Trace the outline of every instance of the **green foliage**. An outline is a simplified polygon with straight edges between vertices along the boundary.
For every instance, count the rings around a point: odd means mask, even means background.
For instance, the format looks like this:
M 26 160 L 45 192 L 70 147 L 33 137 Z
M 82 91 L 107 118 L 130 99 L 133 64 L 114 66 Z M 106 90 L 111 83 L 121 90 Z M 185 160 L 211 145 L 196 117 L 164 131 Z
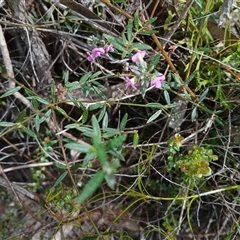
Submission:
M 142 34 L 149 35 L 155 32 L 156 31 L 148 29 L 148 25 L 152 23 L 157 19 L 155 18 L 148 20 L 143 26 L 141 20 L 139 19 L 139 15 L 137 11 L 134 15 L 134 19 L 130 19 L 128 22 L 127 26 L 126 37 L 123 33 L 122 38 L 118 38 L 107 34 L 103 34 L 103 35 L 107 40 L 110 43 L 114 46 L 114 48 L 118 50 L 121 54 L 121 58 L 124 59 L 127 55 L 128 57 L 131 52 L 138 50 L 148 50 L 153 49 L 149 45 L 144 43 L 134 42 L 134 41 L 138 34 Z M 157 64 L 158 56 L 150 65 L 151 69 Z
M 22 87 L 18 86 L 14 88 L 9 90 L 0 96 L 0 98 L 2 98 L 13 95 L 14 93 L 18 92 L 21 88 Z
M 53 147 L 56 145 L 57 141 L 58 140 L 52 140 L 47 137 L 46 136 L 42 142 L 42 146 L 39 148 L 35 150 L 34 154 L 36 159 L 38 159 L 38 163 L 45 163 L 49 162 L 49 159 L 48 159 L 50 155 L 53 150 Z M 42 166 L 37 169 L 35 168 L 31 168 L 32 176 L 34 180 L 34 184 L 32 188 L 34 192 L 42 188 L 41 184 L 45 179 L 46 176 L 45 175 L 46 167 Z
M 162 112 L 162 110 L 160 110 L 156 111 L 148 120 L 147 123 L 151 123 L 152 122 L 159 117 Z
M 71 213 L 78 210 L 76 208 L 75 198 L 77 194 L 76 190 L 68 188 L 66 188 L 61 182 L 58 186 L 54 186 L 46 191 L 46 199 L 47 207 L 54 207 L 54 211 L 59 214 L 63 214 L 62 213 L 64 210 L 68 212 L 69 213 Z
M 164 30 L 165 37 L 173 30 L 180 17 L 185 5 L 184 1 L 177 2 L 174 7 L 177 13 L 169 11 L 167 18 L 155 17 L 145 20 L 152 13 L 138 10 L 134 11 L 132 18 L 123 21 L 124 27 L 119 34 L 103 33 L 85 22 L 79 21 L 79 16 L 71 8 L 58 9 L 57 4 L 51 5 L 51 14 L 46 14 L 40 19 L 34 16 L 27 16 L 29 23 L 37 29 L 42 26 L 37 24 L 58 16 L 59 22 L 52 22 L 65 34 L 61 41 L 68 35 L 74 38 L 67 48 L 68 52 L 61 52 L 62 76 L 58 76 L 66 91 L 63 100 L 59 101 L 55 76 L 50 85 L 50 96 L 46 99 L 15 80 L 16 87 L 9 89 L 5 87 L 0 96 L 3 115 L 0 124 L 0 131 L 1 144 L 5 142 L 10 146 L 2 147 L 1 164 L 10 151 L 3 152 L 10 147 L 29 158 L 38 166 L 31 169 L 32 191 L 44 193 L 42 182 L 48 182 L 46 193 L 46 210 L 50 217 L 59 217 L 59 225 L 75 223 L 78 217 L 68 223 L 68 218 L 83 209 L 88 213 L 88 209 L 99 209 L 104 203 L 114 214 L 115 219 L 110 219 L 112 226 L 123 216 L 141 211 L 153 207 L 160 226 L 146 222 L 147 227 L 143 231 L 141 238 L 147 238 L 148 232 L 156 232 L 167 239 L 176 239 L 177 230 L 181 228 L 182 223 L 186 229 L 185 215 L 194 240 L 195 222 L 200 223 L 202 202 L 198 203 L 198 213 L 195 217 L 194 200 L 221 193 L 220 207 L 232 201 L 239 202 L 236 192 L 239 178 L 235 176 L 229 178 L 228 173 L 239 173 L 236 141 L 232 141 L 231 130 L 234 110 L 239 104 L 239 83 L 240 41 L 228 41 L 227 26 L 223 38 L 219 40 L 212 36 L 208 25 L 210 18 L 217 19 L 215 15 L 223 1 L 218 2 L 195 0 L 185 18 L 180 20 L 178 28 L 166 44 L 158 33 Z M 120 100 L 110 99 L 105 89 L 126 80 L 126 76 L 138 81 L 136 88 L 141 91 L 142 96 L 129 99 Z M 169 118 L 177 120 L 180 113 L 173 110 L 182 104 L 174 101 L 176 95 L 187 101 L 186 112 L 183 118 L 188 120 L 178 129 L 169 129 Z M 90 51 L 92 47 L 107 49 L 110 43 L 114 46 L 114 52 L 110 51 L 95 61 L 86 64 L 85 51 Z M 167 75 L 160 88 L 148 93 L 152 81 L 161 72 Z M 233 217 L 234 223 L 225 239 L 232 239 L 238 232 L 238 218 L 236 210 Z M 128 6 L 132 1 L 114 0 L 109 2 L 120 11 L 127 11 Z M 90 7 L 100 16 L 104 16 L 103 6 L 89 0 Z M 32 109 L 27 109 L 20 99 L 14 100 L 17 92 L 23 94 L 32 105 Z M 134 63 L 132 56 L 140 50 L 146 50 L 145 60 Z M 99 239 L 98 229 L 90 217 L 97 234 L 88 234 L 82 239 Z M 47 170 L 54 170 L 55 183 L 47 181 Z M 216 189 L 211 189 L 212 185 L 207 182 L 213 173 L 216 175 Z M 0 238 L 5 238 L 7 226 L 4 221 L 1 226 Z M 118 224 L 120 238 L 131 238 L 124 232 Z M 80 91 L 87 98 L 82 101 L 74 92 Z M 45 23 L 48 31 L 54 32 L 49 23 Z M 120 112 L 117 118 L 114 111 L 113 106 Z M 162 20 L 166 20 L 164 26 L 157 26 Z M 41 164 L 48 163 L 52 165 L 49 169 Z M 0 74 L 6 71 L 1 63 Z M 17 71 L 25 78 L 26 73 L 22 74 L 17 65 Z M 73 106 L 64 106 L 65 102 L 71 102 Z M 71 112 L 77 113 L 79 119 L 72 116 Z M 109 228 L 103 235 L 111 235 Z M 217 180 L 219 168 L 222 175 Z M 6 106 L 11 115 L 5 114 Z M 26 142 L 35 145 L 28 148 Z M 126 88 L 121 87 L 121 91 L 125 93 Z M 154 33 L 160 44 L 153 38 Z M 101 100 L 93 100 L 97 95 Z M 148 218 L 152 221 L 152 211 Z M 50 119 L 55 126 L 48 124 Z M 218 160 L 217 164 L 212 165 L 214 160 Z M 105 23 L 97 19 L 96 23 Z M 216 40 L 222 43 L 217 45 Z M 110 14 L 111 8 L 107 8 Z
M 122 153 L 122 146 L 125 140 L 127 135 L 117 130 L 113 129 L 107 127 L 108 123 L 108 118 L 106 113 L 103 122 L 103 127 L 101 130 L 98 120 L 94 115 L 92 118 L 92 129 L 77 127 L 77 129 L 81 131 L 85 134 L 92 139 L 92 145 L 87 145 L 76 143 L 68 143 L 64 146 L 72 150 L 78 151 L 85 154 L 83 165 L 84 167 L 91 161 L 97 158 L 103 170 L 98 171 L 88 182 L 85 186 L 80 194 L 77 199 L 77 203 L 82 203 L 86 201 L 99 187 L 104 179 L 104 177 L 109 187 L 113 189 L 116 182 L 115 174 L 120 166 L 119 160 L 124 160 Z M 123 129 L 125 124 L 123 123 L 127 121 L 127 116 L 126 114 L 121 124 Z M 111 159 L 111 161 L 108 160 Z
M 169 143 L 168 164 L 168 171 L 171 171 L 173 168 L 177 170 L 179 169 L 184 175 L 185 181 L 188 181 L 190 179 L 197 180 L 202 178 L 203 177 L 208 176 L 212 174 L 212 171 L 209 165 L 210 162 L 218 159 L 219 158 L 215 155 L 214 155 L 212 150 L 205 147 L 201 147 L 196 145 L 194 145 L 192 150 L 189 150 L 187 154 L 179 154 L 180 148 L 182 144 L 183 137 L 179 134 L 177 134 L 169 140 L 168 145 Z

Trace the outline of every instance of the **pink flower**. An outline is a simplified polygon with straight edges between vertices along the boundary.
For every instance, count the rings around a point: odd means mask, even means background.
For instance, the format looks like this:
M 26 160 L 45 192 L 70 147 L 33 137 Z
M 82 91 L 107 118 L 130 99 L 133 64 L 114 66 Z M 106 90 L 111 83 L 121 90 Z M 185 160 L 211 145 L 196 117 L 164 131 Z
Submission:
M 95 60 L 94 56 L 89 52 L 87 52 L 88 55 L 87 60 L 91 62 Z
M 111 43 L 108 47 L 107 45 L 106 51 L 105 49 L 106 53 L 109 52 L 114 52 L 114 48 L 112 44 Z
M 92 49 L 91 53 L 89 52 L 87 52 L 88 55 L 87 60 L 89 61 L 93 61 L 98 57 L 105 54 L 105 50 L 102 48 L 95 48 L 93 49 Z
M 150 85 L 155 87 L 156 88 L 161 88 L 162 84 L 162 83 L 165 79 L 165 75 L 161 75 L 157 77 L 156 77 L 151 80 L 151 84 Z
M 93 56 L 98 57 L 105 54 L 105 52 L 104 48 L 95 48 L 93 49 L 92 50 L 92 55 L 95 55 Z
M 136 89 L 135 82 L 135 77 L 134 77 L 130 79 L 127 75 L 126 77 L 126 84 L 124 85 L 129 86 L 130 86 L 135 89 Z
M 146 52 L 147 51 L 139 51 L 133 55 L 132 58 L 131 58 L 134 63 L 138 64 L 142 61 L 143 61 L 144 56 L 145 58 Z

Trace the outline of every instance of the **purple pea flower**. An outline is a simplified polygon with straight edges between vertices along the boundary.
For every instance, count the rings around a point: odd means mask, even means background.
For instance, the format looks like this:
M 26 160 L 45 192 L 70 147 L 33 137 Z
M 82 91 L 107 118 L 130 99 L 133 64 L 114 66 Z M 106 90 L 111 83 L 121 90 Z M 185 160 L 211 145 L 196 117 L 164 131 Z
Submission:
M 105 52 L 104 48 L 96 48 L 92 49 L 92 54 L 96 57 L 98 57 L 105 54 Z
M 95 48 L 93 49 L 92 49 L 91 53 L 89 52 L 87 52 L 88 55 L 87 60 L 89 61 L 93 61 L 98 57 L 105 54 L 105 50 L 102 48 Z
M 139 51 L 133 55 L 132 58 L 131 58 L 134 63 L 138 64 L 142 61 L 143 61 L 144 56 L 145 58 L 146 52 L 147 51 Z
M 105 49 L 106 53 L 109 52 L 114 52 L 114 48 L 112 44 L 111 43 L 108 47 L 107 45 L 106 51 Z
M 91 62 L 95 60 L 94 56 L 89 52 L 87 52 L 88 55 L 87 60 Z
M 162 84 L 162 83 L 165 79 L 165 75 L 161 75 L 157 77 L 154 76 L 154 78 L 152 78 L 150 85 L 155 87 L 156 88 L 161 88 Z
M 125 84 L 127 87 L 130 86 L 135 89 L 136 89 L 135 82 L 135 77 L 134 77 L 130 79 L 127 75 L 126 77 L 126 84 Z

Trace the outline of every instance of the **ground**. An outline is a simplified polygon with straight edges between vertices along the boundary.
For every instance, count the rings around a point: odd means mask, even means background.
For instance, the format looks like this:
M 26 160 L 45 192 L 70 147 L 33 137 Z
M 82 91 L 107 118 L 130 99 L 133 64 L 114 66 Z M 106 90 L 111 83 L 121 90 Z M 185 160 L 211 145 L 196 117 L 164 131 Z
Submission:
M 78 1 L 74 0 L 42 1 L 4 0 L 0 9 L 1 16 L 0 37 L 0 77 L 1 81 L 0 96 L 0 239 L 148 239 L 174 239 L 225 240 L 239 239 L 239 151 L 239 97 L 240 83 L 239 1 L 172 1 L 120 0 Z

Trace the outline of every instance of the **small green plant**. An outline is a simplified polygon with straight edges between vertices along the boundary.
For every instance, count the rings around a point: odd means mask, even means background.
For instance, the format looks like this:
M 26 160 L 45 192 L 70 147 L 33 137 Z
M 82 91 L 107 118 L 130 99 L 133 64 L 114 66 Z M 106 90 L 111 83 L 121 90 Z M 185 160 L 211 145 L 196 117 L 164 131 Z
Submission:
M 172 8 L 159 1 L 153 1 L 142 10 L 134 8 L 133 0 L 90 0 L 72 6 L 79 6 L 78 10 L 73 8 L 69 2 L 57 3 L 48 2 L 45 9 L 50 7 L 46 13 L 29 15 L 26 31 L 32 26 L 35 32 L 42 28 L 45 41 L 37 41 L 37 34 L 29 34 L 20 43 L 8 44 L 11 50 L 11 45 L 22 46 L 27 42 L 28 56 L 20 56 L 14 74 L 8 74 L 8 62 L 0 65 L 0 73 L 3 80 L 0 97 L 3 116 L 0 121 L 1 155 L 1 165 L 7 165 L 15 159 L 17 167 L 21 166 L 12 152 L 16 151 L 36 164 L 49 163 L 50 168 L 39 166 L 31 169 L 32 191 L 45 194 L 45 211 L 59 221 L 58 226 L 65 224 L 75 224 L 76 216 L 81 209 L 86 213 L 95 208 L 106 214 L 106 208 L 113 212 L 115 219 L 108 220 L 112 226 L 123 216 L 143 217 L 138 212 L 144 215 L 143 207 L 153 208 L 153 214 L 148 214 L 145 227 L 149 233 L 155 232 L 166 239 L 175 240 L 179 231 L 183 229 L 190 230 L 194 238 L 196 222 L 201 223 L 201 212 L 207 200 L 217 195 L 215 203 L 220 207 L 214 209 L 210 223 L 222 222 L 214 219 L 218 209 L 223 212 L 231 197 L 238 204 L 239 200 L 234 194 L 239 187 L 237 143 L 233 142 L 230 135 L 233 108 L 239 104 L 239 83 L 240 43 L 238 39 L 233 42 L 228 32 L 230 25 L 225 27 L 225 36 L 216 39 L 208 27 L 210 20 L 216 20 L 215 14 L 224 1 L 176 1 Z M 25 76 L 29 74 L 37 80 L 33 85 L 42 88 L 34 67 L 41 67 L 33 60 L 38 57 L 31 53 L 37 42 L 48 45 L 49 53 L 53 61 L 45 66 L 53 73 L 64 75 L 48 77 L 48 85 L 52 79 L 51 87 L 45 86 L 49 91 L 46 96 L 40 92 L 34 92 L 33 87 Z M 189 148 L 183 147 L 184 137 L 189 129 L 182 128 L 186 119 L 192 125 L 196 122 L 196 140 L 204 133 L 204 139 Z M 8 223 L 18 214 L 14 212 L 6 214 L 0 227 L 0 238 L 8 234 Z M 101 234 L 105 238 L 112 233 L 110 227 L 103 233 L 98 232 L 97 225 L 93 232 L 86 233 L 85 239 L 99 239 Z M 231 212 L 234 225 L 226 239 L 232 239 L 238 231 L 237 209 Z M 171 137 L 171 127 L 166 119 L 183 120 L 178 128 L 174 128 L 175 132 L 184 132 Z M 181 118 L 180 113 L 168 110 L 181 106 L 182 102 L 175 101 L 176 95 L 185 101 Z M 45 173 L 54 169 L 56 180 L 52 186 Z M 229 124 L 227 134 L 221 134 L 221 123 Z M 34 144 L 34 152 L 32 147 L 25 151 L 25 139 Z M 156 14 L 160 7 L 168 10 L 168 14 Z M 119 230 L 120 238 L 130 238 L 129 234 Z M 216 188 L 207 182 L 210 178 L 214 178 Z M 48 184 L 45 192 L 43 192 L 42 180 Z M 25 72 L 27 63 L 31 62 L 30 71 Z M 123 16 L 124 20 L 120 22 L 115 14 Z M 6 21 L 6 37 L 10 25 Z M 213 161 L 217 160 L 219 155 L 219 162 L 213 167 Z M 10 80 L 14 81 L 16 87 L 11 87 Z M 198 204 L 198 215 L 195 210 L 195 204 Z M 125 97 L 115 97 L 121 92 Z M 16 93 L 22 94 L 21 98 L 17 97 Z M 95 222 L 94 218 L 91 224 L 94 228 Z M 19 27 L 19 20 L 14 26 Z M 113 105 L 116 109 L 110 109 Z
M 57 140 L 50 141 L 52 140 L 48 137 L 45 137 L 43 141 L 42 142 L 42 146 L 36 149 L 35 156 L 36 154 L 35 158 L 36 158 L 38 163 L 45 163 L 49 162 L 49 156 L 53 150 L 53 144 L 54 146 L 57 142 Z M 38 168 L 33 168 L 31 169 L 32 175 L 34 182 L 33 189 L 31 189 L 35 192 L 40 189 L 41 189 L 41 182 L 45 179 L 45 175 L 46 167 L 43 166 Z
M 180 151 L 181 143 L 183 139 L 183 137 L 179 134 L 175 134 L 168 142 L 169 146 L 168 161 L 168 171 L 171 171 L 173 168 L 177 170 L 181 170 L 181 171 L 184 175 L 186 179 L 184 180 L 188 180 L 190 179 L 195 180 L 199 180 L 203 177 L 208 176 L 212 174 L 212 171 L 209 165 L 210 162 L 218 159 L 219 158 L 215 155 L 214 155 L 212 150 L 205 147 L 194 145 L 191 151 L 190 149 L 187 154 L 181 154 Z
M 81 127 L 77 124 L 73 124 L 66 126 L 67 129 L 74 128 L 82 133 L 86 136 L 90 137 L 92 141 L 92 145 L 83 144 L 72 142 L 67 143 L 65 146 L 69 149 L 77 151 L 85 154 L 85 157 L 83 161 L 83 167 L 86 167 L 91 160 L 97 159 L 101 165 L 101 169 L 89 180 L 78 197 L 76 202 L 81 203 L 87 200 L 97 189 L 101 184 L 104 179 L 105 179 L 109 187 L 113 189 L 116 182 L 115 174 L 120 166 L 120 161 L 124 161 L 124 157 L 122 154 L 122 147 L 125 140 L 126 140 L 127 134 L 123 132 L 125 126 L 127 121 L 126 116 L 121 122 L 119 130 L 108 127 L 108 117 L 107 112 L 103 119 L 101 128 L 97 119 L 94 115 L 92 118 L 92 128 L 85 127 Z
M 46 202 L 48 206 L 46 206 L 47 208 L 51 206 L 51 207 L 54 206 L 56 212 L 55 213 L 61 214 L 62 211 L 64 211 L 68 213 L 76 212 L 76 204 L 74 201 L 75 197 L 76 199 L 77 194 L 76 190 L 72 189 L 73 188 L 68 188 L 61 183 L 58 185 L 53 187 L 46 191 Z

